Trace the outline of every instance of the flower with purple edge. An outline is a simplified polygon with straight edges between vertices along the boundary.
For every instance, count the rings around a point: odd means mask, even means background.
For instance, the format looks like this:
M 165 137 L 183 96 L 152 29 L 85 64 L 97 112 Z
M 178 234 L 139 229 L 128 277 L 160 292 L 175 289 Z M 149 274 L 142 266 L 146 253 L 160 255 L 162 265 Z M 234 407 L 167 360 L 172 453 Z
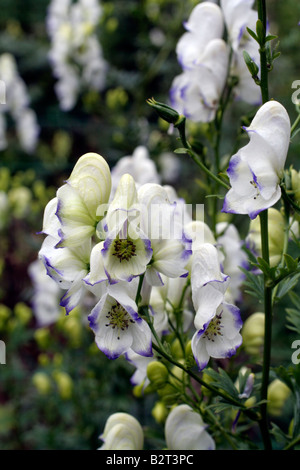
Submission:
M 207 365 L 210 359 L 210 357 L 219 359 L 228 358 L 234 355 L 242 343 L 242 337 L 239 330 L 242 328 L 242 322 L 239 309 L 236 306 L 223 302 L 217 309 L 215 316 L 203 326 L 203 328 L 195 332 L 191 345 L 195 360 L 200 370 L 203 370 Z
M 222 212 L 238 214 L 248 214 L 251 219 L 256 218 L 259 213 L 275 204 L 281 196 L 280 180 L 282 176 L 289 146 L 291 126 L 287 111 L 281 104 L 275 101 L 269 101 L 258 110 L 251 124 L 246 130 L 251 141 L 231 157 L 227 172 L 230 179 L 231 188 L 226 195 L 223 206 Z
M 153 355 L 152 348 L 152 337 L 150 328 L 146 322 L 138 315 L 138 309 L 133 297 L 136 295 L 137 286 L 136 279 L 129 282 L 118 282 L 117 284 L 109 285 L 107 290 L 100 299 L 91 312 L 88 318 L 90 326 L 95 335 L 95 341 L 100 350 L 110 359 L 115 359 L 131 350 L 142 356 L 150 357 Z

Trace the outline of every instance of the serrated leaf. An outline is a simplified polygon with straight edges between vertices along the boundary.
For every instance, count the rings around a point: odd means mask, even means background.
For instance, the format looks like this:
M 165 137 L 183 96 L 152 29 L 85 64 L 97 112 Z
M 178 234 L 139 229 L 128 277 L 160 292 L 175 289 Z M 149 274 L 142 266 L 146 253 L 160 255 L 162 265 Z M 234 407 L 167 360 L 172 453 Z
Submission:
M 240 267 L 238 268 L 245 274 L 246 280 L 244 280 L 243 285 L 244 287 L 249 289 L 245 289 L 245 292 L 261 301 L 264 299 L 264 281 L 262 276 L 253 273 L 244 268 Z

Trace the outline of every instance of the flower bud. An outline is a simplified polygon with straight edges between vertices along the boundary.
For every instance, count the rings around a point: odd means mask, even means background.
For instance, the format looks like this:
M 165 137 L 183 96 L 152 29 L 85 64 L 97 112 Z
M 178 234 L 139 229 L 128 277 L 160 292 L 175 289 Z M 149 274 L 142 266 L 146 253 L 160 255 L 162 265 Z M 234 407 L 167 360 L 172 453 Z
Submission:
M 46 373 L 42 372 L 37 372 L 33 375 L 32 379 L 32 383 L 36 388 L 40 395 L 46 395 L 50 393 L 51 389 L 51 383 L 50 379 Z
M 157 390 L 158 394 L 160 397 L 163 404 L 167 406 L 171 406 L 177 403 L 178 401 L 178 393 L 174 386 L 170 384 L 166 384 L 165 386 Z
M 158 424 L 162 424 L 164 423 L 166 419 L 168 414 L 168 410 L 164 403 L 161 402 L 161 401 L 157 401 L 159 402 L 156 402 L 153 408 L 151 413 L 155 420 Z
M 147 103 L 152 107 L 153 107 L 159 116 L 161 118 L 171 124 L 175 125 L 179 123 L 181 117 L 177 111 L 169 106 L 163 103 L 155 101 L 154 98 L 152 98 L 147 100 Z
M 270 266 L 273 267 L 279 263 L 281 259 L 284 247 L 285 223 L 283 215 L 277 210 L 271 207 L 268 211 L 269 239 Z M 261 257 L 261 243 L 260 220 L 258 216 L 257 218 L 251 221 L 249 229 L 249 234 L 246 241 L 250 242 L 250 247 L 253 248 L 256 253 Z
M 73 382 L 70 376 L 66 373 L 62 371 L 54 371 L 53 373 L 53 377 L 56 383 L 60 397 L 64 400 L 68 400 L 71 398 L 73 391 Z
M 14 308 L 14 312 L 16 316 L 20 321 L 23 325 L 27 324 L 30 320 L 32 317 L 32 312 L 31 308 L 26 305 L 26 304 L 22 302 L 18 302 L 15 306 Z
M 267 398 L 268 402 L 268 411 L 270 415 L 275 416 L 280 416 L 282 413 L 284 405 L 286 401 L 291 393 L 290 388 L 283 382 L 278 379 L 274 379 L 270 384 L 268 388 Z
M 159 389 L 165 386 L 168 379 L 168 374 L 169 376 L 168 370 L 164 364 L 158 361 L 151 361 L 147 367 L 147 376 L 150 381 L 150 382 L 154 389 Z
M 144 435 L 142 427 L 135 417 L 129 414 L 120 412 L 121 413 L 115 413 L 110 416 L 106 422 L 103 432 L 100 437 L 104 442 L 98 450 L 142 450 L 144 442 Z
M 44 327 L 46 328 L 40 328 L 35 331 L 34 336 L 35 339 L 38 345 L 41 349 L 47 349 L 49 345 L 50 339 L 50 334 L 48 328 Z
M 264 333 L 265 327 L 264 325 L 265 317 L 264 313 L 256 312 L 248 317 L 245 321 L 242 329 L 243 345 L 247 353 L 253 355 L 260 355 L 264 342 Z

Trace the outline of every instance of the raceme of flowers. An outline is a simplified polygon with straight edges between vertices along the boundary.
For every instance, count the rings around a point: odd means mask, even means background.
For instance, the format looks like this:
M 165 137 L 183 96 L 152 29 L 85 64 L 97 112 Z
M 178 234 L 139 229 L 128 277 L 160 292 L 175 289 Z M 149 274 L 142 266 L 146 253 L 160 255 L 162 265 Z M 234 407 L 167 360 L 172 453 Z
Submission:
M 254 0 L 247 1 L 241 0 L 222 0 L 220 5 L 207 1 L 197 4 L 193 9 L 188 19 L 184 24 L 186 31 L 180 38 L 177 44 L 176 50 L 178 61 L 182 68 L 182 72 L 174 78 L 170 92 L 170 100 L 173 108 L 194 122 L 210 122 L 215 118 L 219 103 L 229 76 L 238 79 L 233 91 L 236 99 L 242 100 L 250 104 L 256 105 L 261 102 L 260 89 L 251 76 L 244 60 L 243 52 L 246 51 L 259 68 L 260 57 L 258 44 L 247 31 L 247 27 L 254 29 L 258 17 L 257 13 L 253 8 Z M 227 37 L 226 43 L 223 36 L 226 31 Z
M 239 289 L 243 280 L 236 275 L 236 268 L 226 262 L 226 253 L 230 254 L 231 225 L 227 227 L 229 236 L 226 240 L 226 231 L 222 230 L 223 244 L 216 240 L 208 226 L 203 221 L 191 219 L 182 200 L 177 197 L 174 188 L 151 182 L 136 183 L 131 174 L 121 172 L 114 192 L 112 194 L 112 172 L 103 157 L 94 153 L 87 153 L 79 158 L 66 182 L 58 189 L 56 195 L 45 207 L 42 233 L 46 235 L 39 252 L 39 258 L 43 263 L 50 280 L 62 289 L 60 304 L 69 315 L 79 305 L 92 305 L 88 314 L 88 320 L 99 349 L 111 359 L 123 356 L 137 367 L 132 382 L 139 385 L 145 381 L 147 365 L 156 356 L 152 344 L 170 332 L 170 322 L 174 321 L 174 309 L 180 309 L 182 329 L 191 337 L 193 353 L 200 370 L 207 365 L 210 357 L 219 358 L 229 357 L 234 354 L 241 343 L 240 329 L 242 325 L 239 310 L 234 304 L 240 297 Z M 233 239 L 234 247 L 237 251 L 237 262 L 243 263 L 242 242 Z M 150 318 L 141 314 L 141 306 L 146 306 Z M 234 279 L 234 289 L 229 289 L 231 272 Z M 223 274 L 222 265 L 228 266 L 228 272 Z
M 102 13 L 102 9 L 98 0 L 79 0 L 75 3 L 70 0 L 52 0 L 48 10 L 47 23 L 47 29 L 51 42 L 51 48 L 49 53 L 49 57 L 54 76 L 57 80 L 55 87 L 61 109 L 65 111 L 69 111 L 75 106 L 79 94 L 84 90 L 92 90 L 101 91 L 105 84 L 106 73 L 107 65 L 103 57 L 102 50 L 96 32 Z
M 0 119 L 0 150 L 6 149 L 8 145 L 8 135 L 10 131 L 8 125 L 7 114 L 11 117 L 15 125 L 15 130 L 20 146 L 25 152 L 32 153 L 36 147 L 40 129 L 38 124 L 36 115 L 34 111 L 30 106 L 30 97 L 25 83 L 19 74 L 17 64 L 13 55 L 9 53 L 3 53 L 0 57 L 0 68 L 1 92 Z

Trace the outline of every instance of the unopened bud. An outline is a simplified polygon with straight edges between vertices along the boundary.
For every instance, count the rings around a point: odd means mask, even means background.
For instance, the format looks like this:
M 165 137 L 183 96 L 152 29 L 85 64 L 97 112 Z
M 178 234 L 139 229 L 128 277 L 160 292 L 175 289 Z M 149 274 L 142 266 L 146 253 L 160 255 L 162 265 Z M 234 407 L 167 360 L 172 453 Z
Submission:
M 278 379 L 274 379 L 270 384 L 268 388 L 267 398 L 268 400 L 268 411 L 270 415 L 275 416 L 280 416 L 282 413 L 284 405 L 286 401 L 291 393 L 290 388 L 283 382 Z
M 247 353 L 253 355 L 260 355 L 264 342 L 264 335 L 265 327 L 264 325 L 265 317 L 264 313 L 256 312 L 248 317 L 245 321 L 242 330 L 243 345 Z
M 182 116 L 180 116 L 178 112 L 169 106 L 163 103 L 155 101 L 154 98 L 152 98 L 147 100 L 147 103 L 152 107 L 153 107 L 159 116 L 161 118 L 171 124 L 178 125 L 182 118 Z
M 259 84 L 259 80 L 258 76 L 259 68 L 256 63 L 252 60 L 251 56 L 245 51 L 243 51 L 243 56 L 247 67 L 251 75 L 255 82 L 255 83 Z
M 158 401 L 154 406 L 151 413 L 155 420 L 158 424 L 163 424 L 165 421 L 168 414 L 168 410 L 164 403 L 160 401 Z
M 42 372 L 37 372 L 33 375 L 32 380 L 33 384 L 41 395 L 46 395 L 50 393 L 51 389 L 51 383 L 50 379 L 46 373 Z
M 168 379 L 168 374 L 169 376 L 168 370 L 164 364 L 158 361 L 153 361 L 151 362 L 150 362 L 147 368 L 147 376 L 150 381 L 151 385 L 156 389 L 159 389 L 165 386 Z

